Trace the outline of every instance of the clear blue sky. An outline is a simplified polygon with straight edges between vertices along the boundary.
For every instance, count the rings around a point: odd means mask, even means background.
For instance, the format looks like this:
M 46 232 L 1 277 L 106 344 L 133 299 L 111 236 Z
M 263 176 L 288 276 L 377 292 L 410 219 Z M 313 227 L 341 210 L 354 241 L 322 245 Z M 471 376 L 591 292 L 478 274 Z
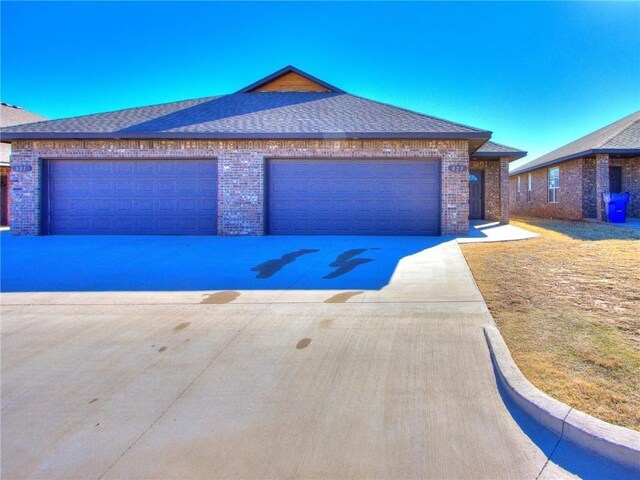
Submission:
M 2 2 L 1 99 L 51 118 L 57 118 L 231 92 L 290 63 L 352 93 L 494 131 L 494 140 L 530 151 L 529 160 L 640 108 L 640 2 L 614 3 L 230 3 L 201 2 L 83 3 Z

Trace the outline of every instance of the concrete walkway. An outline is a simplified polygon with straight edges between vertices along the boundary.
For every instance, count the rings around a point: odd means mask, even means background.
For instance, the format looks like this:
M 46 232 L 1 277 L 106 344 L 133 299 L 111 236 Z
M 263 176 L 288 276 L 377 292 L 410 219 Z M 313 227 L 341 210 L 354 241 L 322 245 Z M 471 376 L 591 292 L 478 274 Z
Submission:
M 482 220 L 478 221 L 470 221 L 469 235 L 457 237 L 458 243 L 502 242 L 524 240 L 538 237 L 539 235 L 516 226 L 508 224 L 505 225 L 498 222 L 489 222 Z
M 107 293 L 8 293 L 2 297 L 2 477 L 7 478 L 426 478 L 478 479 L 571 477 L 569 473 L 547 460 L 558 440 L 552 435 L 530 433 L 505 404 L 498 389 L 481 326 L 493 322 L 456 241 L 441 242 L 400 260 L 388 285 L 380 290 L 352 291 L 305 290 Z
M 640 230 L 640 218 L 632 217 L 627 217 L 625 223 L 610 223 L 610 225 L 627 228 L 631 228 L 636 230 Z

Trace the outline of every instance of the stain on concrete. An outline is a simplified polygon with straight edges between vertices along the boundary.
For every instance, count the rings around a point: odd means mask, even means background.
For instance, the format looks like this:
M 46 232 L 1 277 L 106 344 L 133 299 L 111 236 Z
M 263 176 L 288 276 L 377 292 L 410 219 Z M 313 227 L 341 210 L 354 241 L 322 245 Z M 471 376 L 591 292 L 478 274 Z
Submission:
M 324 277 L 324 279 L 331 279 L 339 277 L 351 271 L 361 265 L 374 261 L 372 258 L 354 258 L 357 256 L 369 250 L 365 248 L 360 248 L 358 249 L 353 249 L 345 251 L 338 256 L 335 261 L 329 265 L 337 269 Z
M 192 322 L 182 322 L 174 327 L 173 330 L 175 331 L 179 331 L 184 329 L 188 327 L 191 323 Z
M 96 402 L 97 402 L 98 398 L 95 398 L 91 399 L 88 403 L 88 404 L 92 404 Z
M 269 278 L 282 269 L 286 265 L 294 262 L 298 258 L 305 255 L 318 252 L 318 249 L 301 249 L 296 251 L 287 253 L 278 259 L 272 259 L 267 261 L 252 268 L 251 271 L 258 272 L 256 278 L 262 279 Z
M 161 346 L 158 350 L 158 352 L 162 352 L 166 351 L 168 347 L 164 346 L 162 348 Z
M 237 299 L 241 294 L 236 291 L 222 291 L 206 295 L 204 299 L 199 304 L 224 304 L 229 303 Z
M 333 319 L 330 318 L 326 318 L 320 321 L 320 327 L 325 328 L 330 328 L 333 323 Z
M 309 338 L 303 338 L 297 343 L 296 348 L 297 349 L 303 349 L 307 347 L 311 342 L 311 339 Z
M 360 295 L 365 292 L 361 291 L 351 291 L 347 292 L 344 292 L 336 294 L 324 300 L 324 303 L 344 303 L 355 296 Z

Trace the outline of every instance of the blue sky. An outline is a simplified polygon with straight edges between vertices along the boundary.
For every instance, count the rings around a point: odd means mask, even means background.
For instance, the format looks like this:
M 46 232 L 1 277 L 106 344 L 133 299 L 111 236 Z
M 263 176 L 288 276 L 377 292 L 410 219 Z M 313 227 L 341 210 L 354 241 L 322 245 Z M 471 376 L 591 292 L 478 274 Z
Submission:
M 57 118 L 231 92 L 290 63 L 349 92 L 495 132 L 493 140 L 530 151 L 529 160 L 640 108 L 640 2 L 611 3 L 577 2 L 555 3 L 297 3 L 75 2 L 2 2 L 1 100 L 52 118 Z

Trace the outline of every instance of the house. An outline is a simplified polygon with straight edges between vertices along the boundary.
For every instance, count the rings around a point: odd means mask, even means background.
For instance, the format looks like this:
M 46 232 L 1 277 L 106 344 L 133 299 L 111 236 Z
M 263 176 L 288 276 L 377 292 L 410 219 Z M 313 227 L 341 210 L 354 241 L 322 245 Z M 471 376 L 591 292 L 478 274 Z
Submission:
M 510 210 L 512 214 L 579 220 L 586 218 L 604 219 L 603 193 L 629 192 L 631 197 L 627 212 L 629 216 L 640 217 L 640 110 L 596 131 L 512 170 L 510 174 Z
M 0 145 L 1 150 L 0 165 L 0 225 L 4 226 L 9 225 L 10 219 L 10 196 L 9 194 L 11 182 L 10 175 L 11 170 L 10 165 L 11 146 L 4 143 Z M 45 118 L 33 113 L 24 110 L 17 106 L 1 102 L 0 105 L 0 127 L 9 126 L 44 120 Z
M 286 67 L 234 93 L 1 129 L 2 141 L 12 143 L 14 164 L 19 168 L 14 177 L 13 233 L 23 235 L 56 234 L 203 234 L 210 235 L 317 234 L 354 235 L 430 235 L 467 234 L 470 218 L 508 222 L 508 162 L 523 157 L 526 152 L 490 142 L 491 132 L 356 96 L 292 67 Z

